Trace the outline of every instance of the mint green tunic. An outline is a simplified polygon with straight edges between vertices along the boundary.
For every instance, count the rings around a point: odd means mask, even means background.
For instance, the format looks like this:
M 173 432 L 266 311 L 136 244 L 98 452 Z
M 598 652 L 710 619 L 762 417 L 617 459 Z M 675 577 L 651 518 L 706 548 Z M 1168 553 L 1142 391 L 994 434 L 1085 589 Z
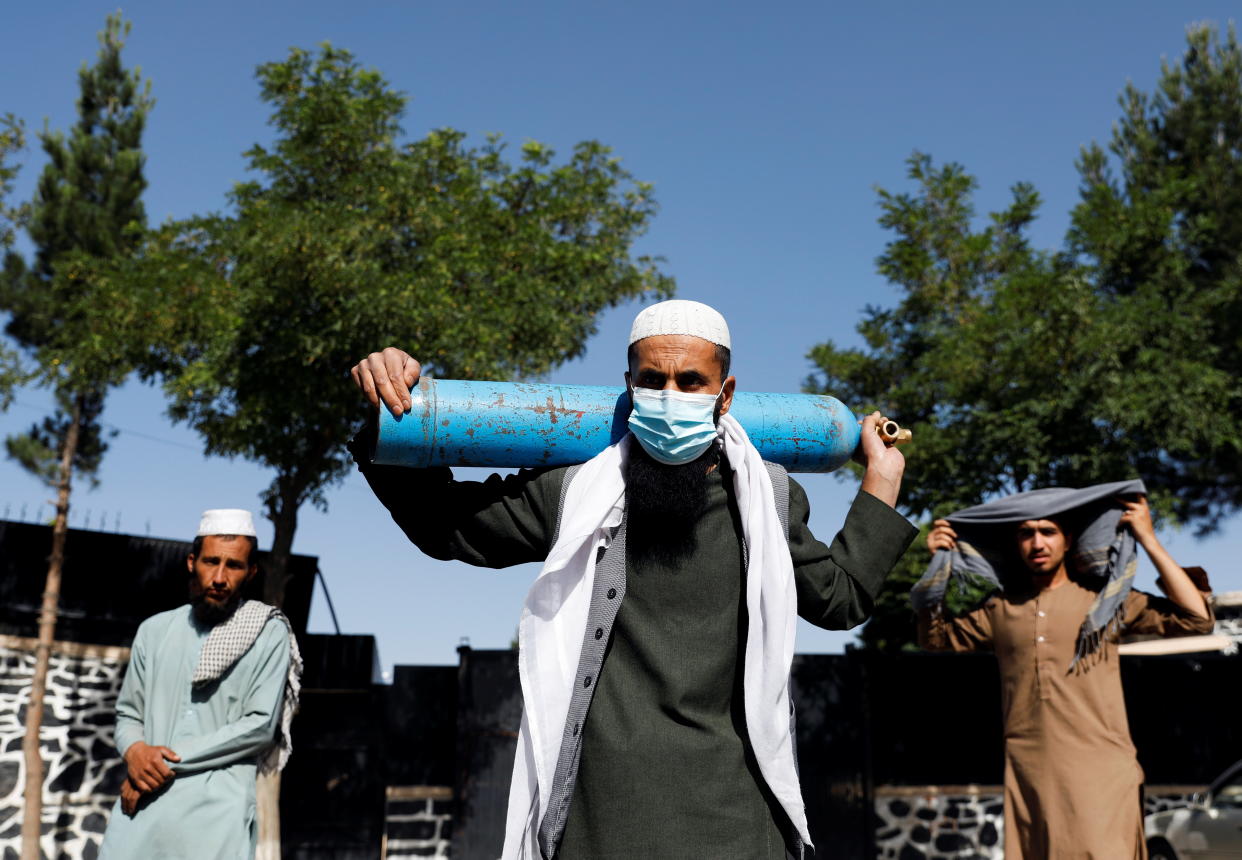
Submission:
M 258 756 L 272 744 L 278 725 L 289 659 L 288 631 L 279 619 L 270 619 L 253 646 L 220 681 L 202 690 L 191 689 L 191 681 L 210 628 L 197 624 L 188 605 L 153 616 L 139 627 L 117 705 L 116 746 L 122 754 L 136 741 L 172 748 L 182 759 L 169 765 L 177 775 L 163 790 L 146 799 L 132 818 L 121 812 L 119 799 L 113 808 L 99 860 L 158 858 L 169 860 L 246 860 L 254 855 L 256 840 L 255 786 Z

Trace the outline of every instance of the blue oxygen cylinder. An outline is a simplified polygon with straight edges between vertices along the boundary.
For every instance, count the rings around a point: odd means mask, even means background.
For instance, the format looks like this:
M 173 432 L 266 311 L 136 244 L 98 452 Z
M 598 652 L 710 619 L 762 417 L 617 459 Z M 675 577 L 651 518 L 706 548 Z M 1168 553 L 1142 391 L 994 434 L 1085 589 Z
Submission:
M 411 393 L 411 409 L 396 419 L 387 408 L 381 408 L 374 463 L 421 468 L 437 466 L 536 467 L 583 463 L 626 434 L 631 401 L 624 387 L 612 387 L 423 379 Z M 836 398 L 818 395 L 738 392 L 729 412 L 739 421 L 764 459 L 777 463 L 794 472 L 830 472 L 845 464 L 858 448 L 860 436 L 859 418 Z

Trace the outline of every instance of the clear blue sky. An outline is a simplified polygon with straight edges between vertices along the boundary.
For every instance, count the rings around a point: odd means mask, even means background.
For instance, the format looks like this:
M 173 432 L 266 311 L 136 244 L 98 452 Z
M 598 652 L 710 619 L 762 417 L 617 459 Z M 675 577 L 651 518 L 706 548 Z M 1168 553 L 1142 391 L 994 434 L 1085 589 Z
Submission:
M 477 137 L 495 130 L 514 143 L 537 138 L 565 152 L 578 140 L 596 138 L 612 146 L 635 176 L 654 183 L 661 209 L 639 251 L 663 255 L 683 297 L 712 302 L 732 323 L 738 384 L 756 390 L 796 391 L 810 369 L 804 355 L 818 341 L 857 342 L 854 328 L 866 304 L 891 304 L 897 295 L 873 270 L 887 237 L 877 225 L 875 186 L 905 188 L 904 160 L 915 149 L 962 163 L 980 178 L 979 210 L 1000 207 L 1014 181 L 1032 180 L 1046 201 L 1033 235 L 1040 246 L 1059 246 L 1078 187 L 1073 163 L 1080 146 L 1108 136 L 1126 80 L 1150 89 L 1163 57 L 1180 58 L 1188 22 L 1227 22 L 1239 7 L 1228 2 L 846 3 L 631 2 L 624 4 L 418 0 L 379 2 L 225 2 L 207 3 L 134 2 L 122 9 L 135 25 L 125 56 L 151 79 L 157 101 L 146 138 L 151 221 L 223 209 L 230 184 L 246 177 L 241 152 L 271 136 L 253 77 L 255 65 L 326 40 L 349 49 L 413 98 L 403 125 L 411 138 L 448 125 Z M 494 572 L 426 560 L 408 545 L 356 475 L 330 492 L 327 515 L 305 508 L 294 550 L 319 556 L 344 630 L 377 634 L 384 663 L 450 663 L 463 636 L 477 647 L 506 647 L 533 567 Z M 167 537 L 188 538 L 203 507 L 252 506 L 271 476 L 247 463 L 204 459 L 197 436 L 165 419 L 160 392 L 133 383 L 111 397 L 104 420 L 122 429 L 107 456 L 98 490 L 76 494 L 72 525 L 98 527 Z M 0 110 L 60 129 L 73 121 L 78 65 L 94 59 L 97 33 L 113 1 L 12 4 L 0 61 Z M 585 358 L 556 372 L 553 382 L 619 383 L 632 306 L 605 316 Z M 1221 536 L 1202 542 L 1183 532 L 1163 535 L 1179 561 L 1207 566 L 1220 590 L 1242 588 L 1232 551 L 1242 530 L 1232 521 Z M 806 476 L 815 531 L 830 540 L 856 488 L 831 477 Z M 0 462 L 0 516 L 33 518 L 49 494 L 9 462 Z M 46 394 L 27 390 L 0 421 L 0 435 L 19 431 L 42 415 Z M 801 651 L 837 651 L 853 637 L 802 626 Z M 16 195 L 27 199 L 43 160 L 32 146 Z M 317 595 L 311 628 L 331 629 Z M 1139 583 L 1153 586 L 1149 565 Z

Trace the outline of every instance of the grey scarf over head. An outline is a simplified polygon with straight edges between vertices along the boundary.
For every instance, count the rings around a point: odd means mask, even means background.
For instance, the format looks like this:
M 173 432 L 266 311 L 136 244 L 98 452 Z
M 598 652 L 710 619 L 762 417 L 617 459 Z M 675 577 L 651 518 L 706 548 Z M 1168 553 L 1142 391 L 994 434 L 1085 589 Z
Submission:
M 911 592 L 914 609 L 929 609 L 942 604 L 951 578 L 963 584 L 982 584 L 1000 593 L 1029 582 L 1029 576 L 1016 553 L 1015 527 L 1023 521 L 1053 518 L 1068 521 L 1073 537 L 1069 562 L 1081 583 L 1100 589 L 1080 629 L 1073 665 L 1098 651 L 1104 636 L 1117 626 L 1137 568 L 1136 543 L 1130 529 L 1117 527 L 1123 512 L 1115 497 L 1146 493 L 1142 480 L 1128 480 L 1079 489 L 1054 487 L 1017 494 L 957 512 L 946 517 L 957 534 L 956 549 L 937 551 L 923 576 Z
M 220 679 L 254 644 L 269 620 L 274 617 L 283 622 L 287 629 L 290 649 L 290 658 L 281 706 L 278 735 L 271 747 L 264 752 L 259 762 L 260 773 L 276 772 L 284 768 L 291 752 L 291 724 L 298 707 L 303 666 L 296 640 L 289 621 L 279 609 L 256 600 L 246 600 L 239 605 L 230 617 L 213 628 L 204 642 L 192 681 L 192 687 L 202 688 Z

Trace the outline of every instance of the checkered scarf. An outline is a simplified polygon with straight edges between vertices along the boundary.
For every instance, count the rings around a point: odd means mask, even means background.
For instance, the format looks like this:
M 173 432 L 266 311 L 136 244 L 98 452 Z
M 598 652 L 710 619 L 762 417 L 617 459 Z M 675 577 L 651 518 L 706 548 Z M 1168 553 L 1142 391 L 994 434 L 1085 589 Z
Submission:
M 1075 535 L 1069 562 L 1084 583 L 1099 583 L 1098 594 L 1080 628 L 1073 666 L 1099 650 L 1103 637 L 1120 625 L 1121 614 L 1137 568 L 1136 542 L 1130 530 L 1117 527 L 1123 511 L 1115 501 L 1117 496 L 1146 493 L 1142 480 L 1131 480 L 1081 488 L 1048 488 L 1017 494 L 951 514 L 947 518 L 957 534 L 957 549 L 937 551 L 921 580 L 912 588 L 911 599 L 915 609 L 926 609 L 941 604 L 951 578 L 965 585 L 973 580 L 1001 594 L 1016 583 L 1030 581 L 1017 567 L 1018 559 L 1014 549 L 1014 528 L 1026 520 L 1068 517 Z
M 295 636 L 288 618 L 277 608 L 255 600 L 246 600 L 239 605 L 230 617 L 213 628 L 204 643 L 192 681 L 193 687 L 203 687 L 220 679 L 253 645 L 269 620 L 274 617 L 284 623 L 287 629 L 290 649 L 288 672 L 284 689 L 278 737 L 260 759 L 259 769 L 262 774 L 283 769 L 291 752 L 291 723 L 298 706 L 303 665 Z

